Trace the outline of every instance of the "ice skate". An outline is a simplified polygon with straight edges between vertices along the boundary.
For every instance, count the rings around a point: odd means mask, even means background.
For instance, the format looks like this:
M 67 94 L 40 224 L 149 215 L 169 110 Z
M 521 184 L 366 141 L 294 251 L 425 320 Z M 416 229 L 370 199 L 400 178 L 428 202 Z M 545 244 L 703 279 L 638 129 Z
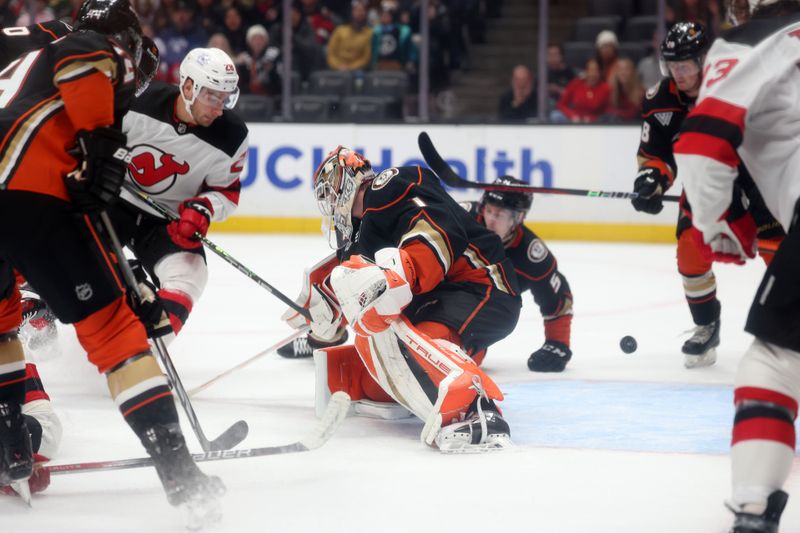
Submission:
M 692 330 L 693 334 L 684 344 L 682 348 L 684 354 L 684 366 L 688 369 L 713 365 L 716 360 L 716 348 L 720 343 L 720 318 L 709 324 L 697 326 Z
M 442 427 L 434 441 L 442 453 L 477 453 L 504 449 L 512 446 L 509 427 L 492 400 L 482 399 L 479 395 L 470 407 L 464 420 Z
M 294 339 L 291 343 L 286 344 L 277 350 L 278 354 L 286 358 L 303 358 L 312 357 L 314 349 L 330 347 L 345 343 L 348 338 L 347 330 L 343 328 L 341 336 L 329 342 L 318 341 L 309 335 L 305 335 Z
M 736 517 L 733 525 L 729 533 L 777 533 L 780 518 L 788 499 L 788 494 L 783 491 L 779 490 L 772 493 L 768 498 L 766 509 L 760 514 L 754 514 L 738 510 L 734 506 L 727 504 L 728 508 L 735 513 Z
M 21 287 L 21 301 L 23 313 L 23 321 L 19 328 L 19 338 L 30 352 L 38 359 L 47 359 L 60 355 L 60 350 L 58 342 L 58 333 L 56 325 L 56 317 L 44 301 L 26 284 Z
M 141 441 L 152 458 L 170 504 L 185 509 L 187 513 L 186 529 L 195 531 L 220 520 L 222 515 L 220 498 L 225 492 L 225 486 L 217 476 L 207 476 L 199 469 L 186 448 L 185 441 L 178 425 L 170 426 L 158 425 L 146 430 Z

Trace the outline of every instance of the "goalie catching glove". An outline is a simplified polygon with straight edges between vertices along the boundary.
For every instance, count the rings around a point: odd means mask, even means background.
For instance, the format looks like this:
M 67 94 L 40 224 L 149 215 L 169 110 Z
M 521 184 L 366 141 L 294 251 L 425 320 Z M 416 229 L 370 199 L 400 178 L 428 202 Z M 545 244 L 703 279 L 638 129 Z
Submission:
M 118 130 L 106 127 L 98 127 L 91 131 L 80 130 L 76 135 L 77 147 L 71 154 L 80 160 L 78 168 L 64 178 L 66 188 L 77 210 L 83 213 L 96 213 L 104 210 L 118 198 L 131 158 L 130 153 L 126 146 L 127 136 Z
M 413 295 L 402 265 L 402 251 L 395 248 L 381 250 L 376 253 L 376 262 L 399 267 L 399 272 L 370 262 L 361 256 L 352 256 L 332 271 L 330 283 L 348 321 L 358 335 L 369 336 L 385 331 L 400 315 L 402 311 L 411 301 Z

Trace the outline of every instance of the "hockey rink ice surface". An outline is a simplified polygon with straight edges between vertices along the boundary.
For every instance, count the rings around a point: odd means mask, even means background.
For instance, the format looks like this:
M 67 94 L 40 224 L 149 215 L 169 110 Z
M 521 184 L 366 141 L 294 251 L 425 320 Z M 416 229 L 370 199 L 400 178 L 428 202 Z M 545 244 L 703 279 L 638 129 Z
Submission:
M 220 476 L 227 485 L 223 520 L 209 532 L 395 532 L 484 531 L 554 533 L 723 533 L 733 517 L 723 506 L 730 483 L 728 448 L 733 410 L 731 385 L 738 360 L 752 339 L 742 329 L 751 299 L 765 267 L 759 259 L 743 267 L 715 266 L 722 309 L 722 340 L 715 367 L 684 370 L 680 348 L 691 322 L 675 265 L 675 246 L 549 242 L 574 293 L 573 358 L 564 374 L 533 374 L 526 367 L 527 358 L 543 341 L 541 318 L 529 292 L 515 333 L 490 349 L 484 366 L 507 394 L 502 405 L 517 447 L 497 454 L 446 456 L 419 444 L 421 422 L 412 418 L 400 422 L 348 417 L 331 440 L 320 449 L 305 453 L 205 463 L 203 470 Z M 58 533 L 183 531 L 183 515 L 168 505 L 153 469 L 53 476 L 49 490 L 34 497 L 32 510 L 12 498 L 0 497 L 1 530 Z M 188 390 L 268 347 L 291 332 L 280 320 L 284 307 L 279 300 L 209 252 L 210 278 L 207 290 L 170 352 Z M 214 438 L 239 418 L 248 421 L 251 434 L 239 447 L 281 445 L 300 439 L 315 424 L 313 360 L 286 360 L 272 353 L 199 394 L 193 403 L 208 438 Z M 62 356 L 38 361 L 40 372 L 65 429 L 61 450 L 53 464 L 142 457 L 144 451 L 110 400 L 103 380 L 86 360 L 70 328 L 60 326 Z M 300 287 L 302 270 L 330 252 L 321 236 L 247 236 L 211 233 L 210 237 L 243 263 L 293 299 Z M 791 496 L 781 524 L 783 532 L 800 531 L 800 485 L 797 464 L 786 488 Z M 619 339 L 633 334 L 639 349 L 628 356 L 619 349 Z M 183 426 L 192 451 L 201 451 L 185 418 Z

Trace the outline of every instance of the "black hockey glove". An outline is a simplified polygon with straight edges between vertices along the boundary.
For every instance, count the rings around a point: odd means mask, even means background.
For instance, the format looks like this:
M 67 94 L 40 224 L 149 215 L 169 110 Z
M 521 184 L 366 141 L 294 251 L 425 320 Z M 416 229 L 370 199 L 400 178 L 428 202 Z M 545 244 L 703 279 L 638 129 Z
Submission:
M 661 212 L 663 208 L 662 198 L 669 185 L 669 178 L 657 169 L 652 167 L 645 167 L 640 169 L 634 182 L 634 192 L 638 194 L 638 198 L 632 199 L 633 206 L 636 210 L 652 214 L 657 214 Z
M 545 341 L 542 347 L 533 353 L 528 360 L 528 366 L 531 371 L 538 372 L 560 372 L 564 370 L 572 355 L 570 348 L 561 342 L 555 341 Z
M 77 157 L 80 161 L 78 168 L 65 177 L 65 185 L 76 209 L 83 213 L 96 213 L 104 210 L 118 198 L 130 160 L 130 153 L 126 146 L 127 138 L 122 132 L 108 127 L 99 127 L 91 131 L 82 130 L 76 134 L 77 148 Z
M 139 261 L 130 259 L 129 263 L 136 279 L 142 297 L 139 299 L 132 290 L 128 292 L 129 305 L 145 327 L 148 337 L 154 338 L 163 336 L 173 331 L 162 301 L 158 296 L 156 287 L 147 279 L 147 275 Z

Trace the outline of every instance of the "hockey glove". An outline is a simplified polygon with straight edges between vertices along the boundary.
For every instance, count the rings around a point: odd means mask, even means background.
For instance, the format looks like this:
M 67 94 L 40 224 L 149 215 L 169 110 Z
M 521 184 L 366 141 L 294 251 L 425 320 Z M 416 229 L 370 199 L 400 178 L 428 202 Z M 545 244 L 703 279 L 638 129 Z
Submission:
M 412 292 L 408 283 L 401 274 L 390 269 L 385 269 L 367 261 L 361 256 L 351 256 L 349 260 L 345 261 L 334 269 L 331 275 L 331 285 L 347 319 L 357 334 L 363 336 L 369 336 L 386 330 L 393 321 L 397 319 L 404 308 L 411 302 Z
M 756 237 L 757 229 L 754 219 L 749 213 L 733 221 L 722 221 L 713 228 L 712 232 L 701 234 L 698 230 L 691 228 L 705 255 L 714 261 L 742 265 L 749 259 L 753 259 L 757 251 L 757 244 Z
M 145 327 L 149 338 L 163 337 L 173 331 L 171 324 L 161 299 L 157 296 L 157 288 L 149 281 L 143 268 L 137 260 L 129 260 L 130 265 L 136 279 L 141 295 L 140 300 L 133 291 L 128 291 L 128 300 L 131 308 Z
M 193 249 L 202 246 L 200 238 L 206 236 L 214 211 L 211 203 L 207 198 L 201 197 L 186 199 L 179 207 L 179 212 L 180 218 L 170 223 L 167 228 L 170 238 L 179 246 L 186 249 Z
M 118 198 L 131 156 L 126 146 L 127 138 L 121 131 L 106 127 L 98 127 L 91 131 L 80 130 L 76 135 L 77 147 L 76 157 L 81 158 L 78 169 L 65 176 L 65 185 L 76 209 L 83 213 L 96 213 L 104 210 Z
M 542 347 L 533 353 L 528 360 L 528 366 L 531 371 L 538 372 L 562 372 L 571 358 L 572 354 L 570 349 L 567 345 L 557 341 L 545 341 Z
M 669 178 L 657 169 L 653 167 L 644 167 L 640 169 L 634 182 L 634 192 L 640 195 L 636 198 L 632 199 L 632 205 L 638 211 L 645 212 L 651 214 L 657 214 L 661 212 L 663 208 L 663 204 L 662 199 L 669 186 Z
M 345 334 L 342 313 L 334 294 L 329 284 L 329 275 L 331 271 L 339 262 L 334 253 L 304 271 L 303 287 L 295 302 L 298 306 L 308 310 L 313 320 L 309 321 L 294 309 L 289 309 L 280 317 L 293 328 L 298 329 L 307 325 L 312 328 L 309 337 L 321 343 L 329 343 L 334 342 Z

